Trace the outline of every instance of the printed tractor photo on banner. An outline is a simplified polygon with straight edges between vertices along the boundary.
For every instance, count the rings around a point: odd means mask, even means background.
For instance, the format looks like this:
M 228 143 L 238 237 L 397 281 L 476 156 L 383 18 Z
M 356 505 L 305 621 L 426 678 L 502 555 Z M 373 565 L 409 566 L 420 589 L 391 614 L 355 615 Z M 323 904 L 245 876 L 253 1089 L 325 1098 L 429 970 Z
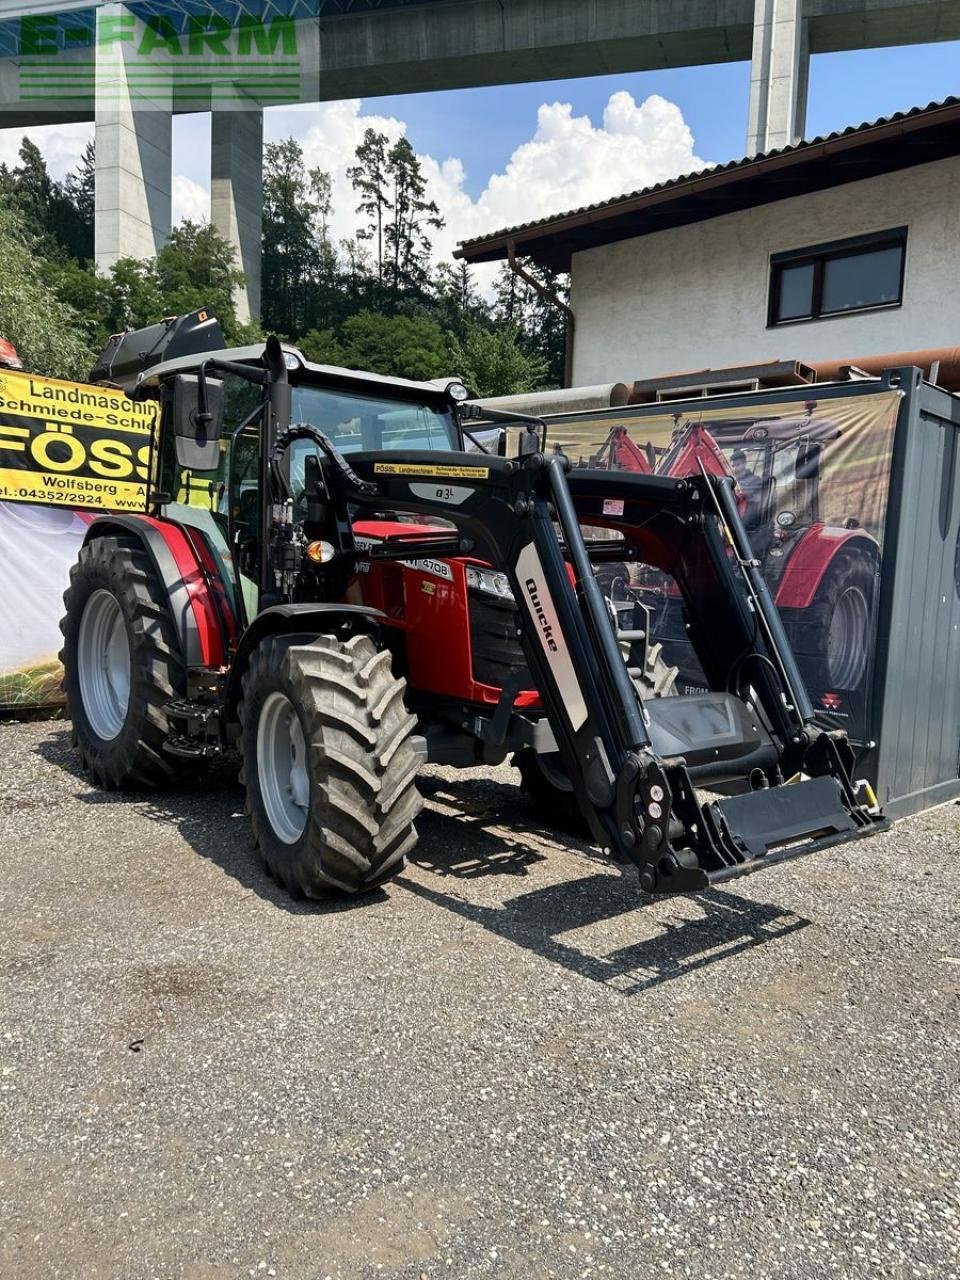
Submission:
M 868 396 L 819 400 L 810 399 L 755 406 L 678 406 L 672 412 L 627 410 L 598 417 L 559 417 L 550 424 L 550 437 L 582 466 L 682 478 L 702 474 L 730 478 L 753 552 L 785 627 L 813 703 L 821 717 L 842 726 L 856 738 L 866 737 L 882 552 L 893 443 L 901 394 L 891 390 Z M 639 605 L 669 667 L 676 667 L 678 685 L 690 692 L 707 687 L 693 650 L 680 594 L 668 575 L 633 561 L 607 563 L 600 571 L 604 586 L 621 613 Z

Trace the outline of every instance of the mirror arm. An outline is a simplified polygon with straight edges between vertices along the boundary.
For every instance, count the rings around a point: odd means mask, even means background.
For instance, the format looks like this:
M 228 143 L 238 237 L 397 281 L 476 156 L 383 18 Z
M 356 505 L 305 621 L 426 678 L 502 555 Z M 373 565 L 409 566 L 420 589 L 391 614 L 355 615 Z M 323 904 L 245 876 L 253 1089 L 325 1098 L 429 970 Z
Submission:
M 198 425 L 206 429 L 213 420 L 208 405 L 206 378 L 208 370 L 232 374 L 256 385 L 266 385 L 269 380 L 268 371 L 243 363 L 213 358 L 202 361 L 198 371 L 197 416 Z

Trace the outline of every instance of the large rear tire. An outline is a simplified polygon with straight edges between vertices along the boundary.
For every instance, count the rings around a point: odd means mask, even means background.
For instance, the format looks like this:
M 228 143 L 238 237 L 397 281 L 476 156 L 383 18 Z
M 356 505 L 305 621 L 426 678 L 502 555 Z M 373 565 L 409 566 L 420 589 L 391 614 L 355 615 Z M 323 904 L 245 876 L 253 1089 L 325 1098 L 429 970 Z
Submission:
M 317 898 L 336 893 L 354 894 L 375 888 L 397 874 L 417 839 L 414 822 L 422 803 L 415 783 L 421 760 L 409 737 L 416 722 L 403 705 L 405 682 L 392 674 L 390 653 L 378 650 L 369 636 L 357 635 L 344 642 L 331 635 L 269 637 L 255 649 L 243 679 L 240 711 L 244 785 L 255 838 L 270 873 L 295 895 Z
M 873 555 L 855 550 L 845 550 L 836 555 L 824 575 L 804 622 L 804 628 L 813 640 L 816 688 L 856 692 L 861 689 L 868 671 L 873 641 L 873 610 L 876 587 L 876 560 Z
M 135 536 L 122 535 L 98 537 L 82 546 L 64 597 L 65 615 L 60 624 L 65 641 L 61 653 L 68 712 L 83 765 L 104 788 L 153 788 L 178 782 L 184 774 L 181 764 L 163 753 L 163 745 L 169 730 L 163 705 L 185 694 L 186 674 L 177 631 L 166 594 L 147 553 Z

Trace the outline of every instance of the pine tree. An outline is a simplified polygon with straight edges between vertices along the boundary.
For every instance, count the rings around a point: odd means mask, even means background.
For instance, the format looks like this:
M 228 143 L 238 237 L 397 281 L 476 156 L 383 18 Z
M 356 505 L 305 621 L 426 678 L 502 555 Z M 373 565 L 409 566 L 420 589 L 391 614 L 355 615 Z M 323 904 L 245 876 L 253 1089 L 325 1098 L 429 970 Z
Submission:
M 438 317 L 443 325 L 454 332 L 458 338 L 462 339 L 471 325 L 489 323 L 486 304 L 475 286 L 469 264 L 462 261 L 455 265 L 447 262 L 438 264 L 434 280 Z
M 67 177 L 61 189 L 65 207 L 64 225 L 58 237 L 69 255 L 81 261 L 93 260 L 94 253 L 95 201 L 95 142 L 91 139 L 87 144 L 77 166 Z
M 428 229 L 440 230 L 444 224 L 435 201 L 426 199 L 426 184 L 419 161 L 409 141 L 401 136 L 391 149 L 387 159 L 393 194 L 391 220 L 386 229 L 386 240 L 390 255 L 391 285 L 394 302 L 404 293 L 422 294 L 427 282 L 430 256 L 432 247 Z
M 330 186 L 328 176 L 318 170 L 307 172 L 300 144 L 291 138 L 281 142 L 268 144 L 264 151 L 263 256 L 263 322 L 265 327 L 291 338 L 319 324 L 322 319 L 321 291 L 323 283 L 335 269 L 335 259 L 326 230 L 330 212 Z
M 49 174 L 45 160 L 39 148 L 28 136 L 24 136 L 19 151 L 20 164 L 12 170 L 13 190 L 15 203 L 30 226 L 38 233 L 49 233 L 54 189 L 54 184 Z
M 377 281 L 382 286 L 384 275 L 385 224 L 392 208 L 388 193 L 389 169 L 386 135 L 368 127 L 355 153 L 357 165 L 348 169 L 346 175 L 360 198 L 356 211 L 368 219 L 368 224 L 357 232 L 357 239 L 374 242 Z

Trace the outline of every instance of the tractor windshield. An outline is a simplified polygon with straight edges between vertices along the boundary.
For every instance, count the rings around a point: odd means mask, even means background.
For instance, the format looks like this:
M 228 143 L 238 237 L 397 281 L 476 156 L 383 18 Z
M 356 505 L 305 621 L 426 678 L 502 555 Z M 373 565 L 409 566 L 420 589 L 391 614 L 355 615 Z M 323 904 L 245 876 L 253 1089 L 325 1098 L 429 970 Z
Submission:
M 452 410 L 421 402 L 358 395 L 309 384 L 295 384 L 292 389 L 293 399 L 292 421 L 308 423 L 323 430 L 341 453 L 397 449 L 406 451 L 421 450 L 455 451 L 460 447 Z

